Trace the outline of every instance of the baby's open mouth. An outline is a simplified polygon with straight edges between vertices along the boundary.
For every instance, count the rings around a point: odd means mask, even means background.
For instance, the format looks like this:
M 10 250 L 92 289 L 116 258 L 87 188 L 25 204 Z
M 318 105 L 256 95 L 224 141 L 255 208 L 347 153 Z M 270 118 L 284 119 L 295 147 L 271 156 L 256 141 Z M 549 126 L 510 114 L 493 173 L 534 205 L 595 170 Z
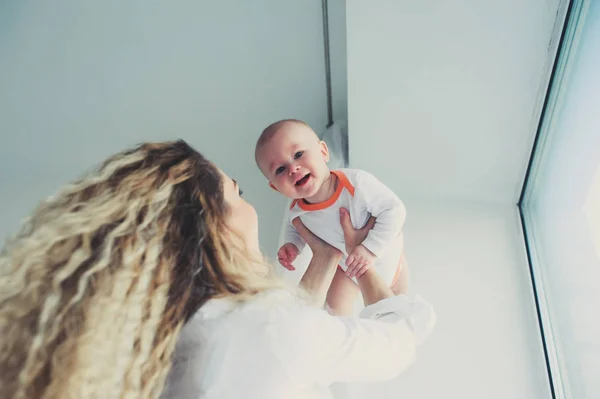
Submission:
M 295 183 L 296 186 L 301 186 L 305 185 L 308 181 L 311 175 L 309 173 Z

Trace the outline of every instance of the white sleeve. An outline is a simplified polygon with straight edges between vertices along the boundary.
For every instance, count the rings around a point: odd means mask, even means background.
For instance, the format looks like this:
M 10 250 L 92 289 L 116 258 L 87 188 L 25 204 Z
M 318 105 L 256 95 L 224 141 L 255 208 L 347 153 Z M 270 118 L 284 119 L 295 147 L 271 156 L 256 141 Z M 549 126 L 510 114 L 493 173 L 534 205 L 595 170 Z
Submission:
M 296 230 L 290 220 L 286 226 L 284 234 L 284 242 L 294 244 L 298 249 L 301 253 L 307 243 L 302 239 L 300 235 Z
M 368 212 L 377 219 L 374 227 L 362 243 L 365 247 L 375 254 L 377 257 L 381 257 L 389 246 L 401 232 L 406 218 L 406 209 L 403 203 L 396 194 L 371 174 L 361 171 L 357 176 L 355 191 L 355 195 L 356 199 L 363 202 Z
M 281 348 L 281 354 L 290 357 L 281 361 L 289 367 L 290 371 L 300 378 L 318 385 L 327 385 L 337 382 L 374 382 L 394 379 L 414 361 L 416 349 L 427 337 L 435 324 L 435 315 L 431 306 L 421 298 L 411 302 L 405 295 L 386 299 L 364 309 L 361 313 L 361 318 L 339 317 L 333 316 L 322 310 L 306 306 L 296 317 L 296 321 L 290 324 L 289 330 L 285 335 L 289 340 L 286 348 Z

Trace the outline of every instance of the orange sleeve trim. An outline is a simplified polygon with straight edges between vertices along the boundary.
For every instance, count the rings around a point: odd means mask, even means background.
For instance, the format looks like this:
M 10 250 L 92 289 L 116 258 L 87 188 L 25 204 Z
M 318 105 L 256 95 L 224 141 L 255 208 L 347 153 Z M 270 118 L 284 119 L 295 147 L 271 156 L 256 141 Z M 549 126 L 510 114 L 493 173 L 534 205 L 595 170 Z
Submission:
M 343 172 L 339 171 L 331 171 L 331 174 L 335 175 L 338 179 L 338 184 L 336 189 L 333 195 L 327 200 L 319 203 L 309 204 L 302 200 L 294 200 L 293 205 L 294 207 L 297 203 L 302 210 L 311 211 L 323 210 L 333 205 L 339 198 L 344 188 L 353 196 L 354 196 L 355 189 L 346 176 Z

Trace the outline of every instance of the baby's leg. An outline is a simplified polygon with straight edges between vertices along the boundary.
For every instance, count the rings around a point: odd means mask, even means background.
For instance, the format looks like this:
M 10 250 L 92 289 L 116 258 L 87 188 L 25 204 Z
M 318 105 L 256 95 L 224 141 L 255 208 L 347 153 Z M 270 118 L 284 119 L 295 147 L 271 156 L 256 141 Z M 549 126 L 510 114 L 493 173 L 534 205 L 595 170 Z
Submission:
M 349 277 L 338 267 L 335 274 L 327 294 L 327 303 L 335 315 L 344 316 L 353 314 L 355 301 L 359 292 L 359 288 L 355 282 Z
M 404 255 L 403 253 L 398 264 L 399 270 L 399 274 L 396 280 L 391 287 L 394 294 L 397 295 L 403 294 L 407 294 L 409 289 L 410 271 Z

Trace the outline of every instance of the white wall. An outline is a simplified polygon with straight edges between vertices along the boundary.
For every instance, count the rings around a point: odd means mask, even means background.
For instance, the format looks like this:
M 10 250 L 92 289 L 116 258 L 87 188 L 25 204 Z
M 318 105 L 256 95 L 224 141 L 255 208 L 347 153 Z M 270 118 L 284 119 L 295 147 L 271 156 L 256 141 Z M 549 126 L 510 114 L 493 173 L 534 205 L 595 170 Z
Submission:
M 433 302 L 439 319 L 436 331 L 420 353 L 418 363 L 395 382 L 367 388 L 365 398 L 431 398 L 502 399 L 506 398 L 543 399 L 551 397 L 530 279 L 516 205 L 534 136 L 565 11 L 565 2 L 540 0 L 524 2 L 518 0 L 487 2 L 473 1 L 431 1 L 412 2 L 381 0 L 376 5 L 358 0 L 346 0 L 350 165 L 369 170 L 396 192 L 407 203 L 406 254 L 413 273 L 414 290 Z
M 412 290 L 421 294 L 435 306 L 438 319 L 436 328 L 427 342 L 418 353 L 417 362 L 396 381 L 364 387 L 352 387 L 347 390 L 354 394 L 340 397 L 344 399 L 359 398 L 393 399 L 402 398 L 523 399 L 548 399 L 550 395 L 526 260 L 516 210 L 512 207 L 484 205 L 466 202 L 453 204 L 407 200 L 408 217 L 405 232 L 406 254 L 412 273 Z
M 326 107 L 321 2 L 269 0 L 251 2 L 230 0 L 161 2 L 108 0 L 100 2 L 62 0 L 57 2 L 30 2 L 4 1 L 0 3 L 0 138 L 0 238 L 14 231 L 18 223 L 39 200 L 113 152 L 142 141 L 184 138 L 241 182 L 248 199 L 257 207 L 261 224 L 261 240 L 266 253 L 275 252 L 284 200 L 270 189 L 254 164 L 253 145 L 262 128 L 277 119 L 291 117 L 303 119 L 317 128 L 326 124 Z
M 438 319 L 435 331 L 419 352 L 417 362 L 398 379 L 387 383 L 367 385 L 335 386 L 334 391 L 339 399 L 455 398 L 474 399 L 546 399 L 550 397 L 550 387 L 548 381 L 519 218 L 516 207 L 466 202 L 447 203 L 410 199 L 405 200 L 408 211 L 405 233 L 406 256 L 411 269 L 411 291 L 422 295 L 434 305 Z M 294 263 L 298 268 L 294 273 L 278 268 L 281 275 L 291 282 L 298 282 L 306 267 L 307 256 Z
M 573 398 L 600 398 L 600 321 L 597 314 L 600 304 L 600 292 L 597 285 L 600 280 L 600 119 L 599 115 L 600 77 L 598 70 L 600 63 L 600 2 L 589 2 L 589 10 L 582 29 L 579 45 L 569 62 L 566 85 L 561 88 L 560 103 L 551 118 L 535 171 L 532 175 L 532 185 L 525 212 L 531 222 L 530 241 L 534 248 L 539 269 L 539 280 L 543 285 L 552 323 L 546 327 L 552 329 L 559 355 L 558 360 L 566 392 Z
M 346 0 L 348 75 L 348 102 L 350 142 L 350 160 L 355 167 L 367 169 L 378 176 L 396 180 L 404 191 L 427 198 L 474 200 L 507 204 L 517 202 L 549 77 L 567 1 L 556 0 L 448 1 L 430 0 L 412 1 L 384 0 L 374 1 Z

